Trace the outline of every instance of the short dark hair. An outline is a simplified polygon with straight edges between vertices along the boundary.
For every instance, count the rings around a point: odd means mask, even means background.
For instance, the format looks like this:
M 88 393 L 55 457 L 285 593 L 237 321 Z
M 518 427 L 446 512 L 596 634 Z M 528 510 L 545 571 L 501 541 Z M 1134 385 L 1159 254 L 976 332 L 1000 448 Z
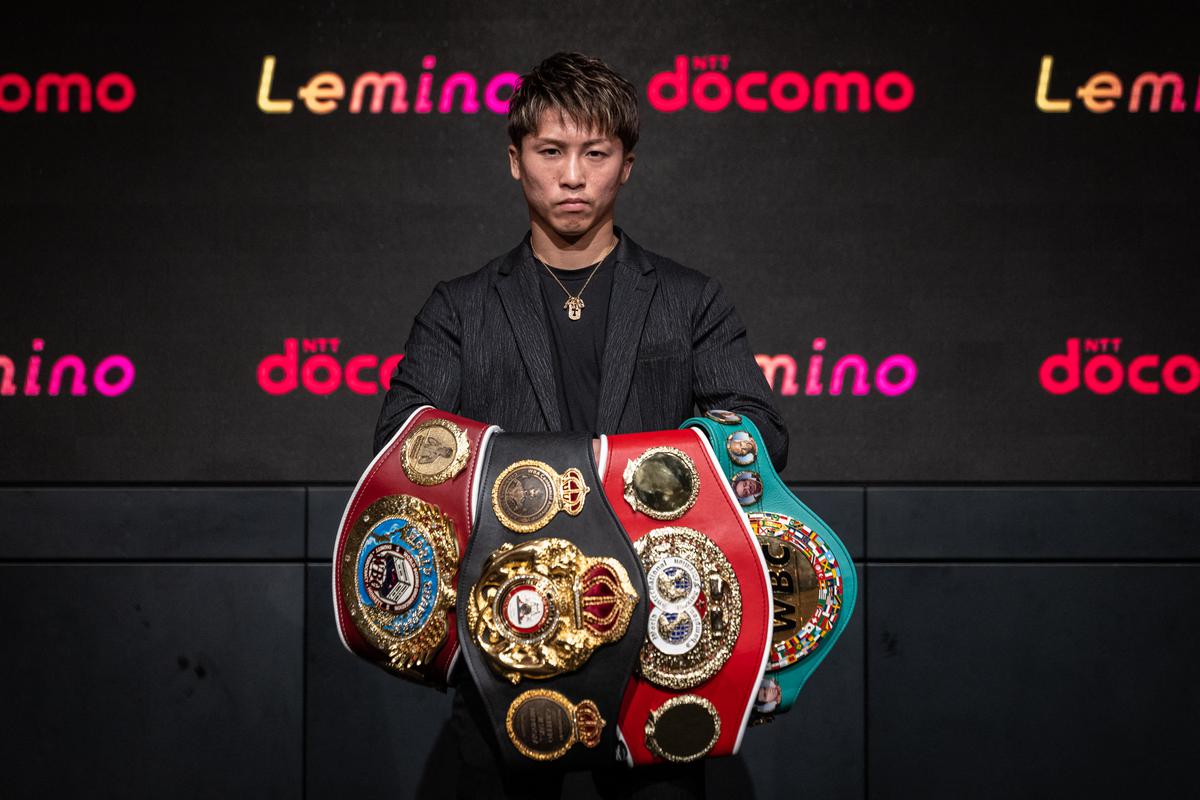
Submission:
M 508 132 L 513 144 L 520 148 L 524 135 L 537 132 L 539 119 L 546 110 L 555 110 L 581 127 L 595 128 L 606 136 L 615 136 L 620 139 L 626 153 L 632 152 L 640 136 L 636 87 L 600 60 L 578 53 L 559 52 L 547 58 L 522 77 L 510 100 L 508 114 Z

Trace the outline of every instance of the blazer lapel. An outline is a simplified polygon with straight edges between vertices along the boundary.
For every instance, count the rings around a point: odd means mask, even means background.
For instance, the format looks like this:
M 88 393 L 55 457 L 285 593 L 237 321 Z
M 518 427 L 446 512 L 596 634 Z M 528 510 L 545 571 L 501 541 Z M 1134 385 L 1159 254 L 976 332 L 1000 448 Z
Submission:
M 597 424 L 599 432 L 616 432 L 628 396 L 642 330 L 657 281 L 654 268 L 638 245 L 620 231 L 621 241 L 618 253 L 608 317 L 607 330 L 603 358 Z
M 554 431 L 562 430 L 551 358 L 551 352 L 540 287 L 524 242 L 508 254 L 500 269 L 496 285 L 517 346 L 549 430 Z

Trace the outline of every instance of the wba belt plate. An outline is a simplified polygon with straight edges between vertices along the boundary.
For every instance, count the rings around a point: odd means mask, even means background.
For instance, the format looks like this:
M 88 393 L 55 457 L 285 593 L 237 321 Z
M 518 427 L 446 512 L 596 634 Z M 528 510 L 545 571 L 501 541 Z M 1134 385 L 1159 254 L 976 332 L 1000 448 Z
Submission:
M 483 505 L 460 568 L 457 623 L 469 676 L 478 689 L 502 756 L 510 767 L 526 767 L 547 762 L 576 769 L 613 764 L 617 754 L 616 722 L 626 684 L 637 662 L 646 633 L 646 584 L 639 557 L 603 495 L 588 434 L 499 434 L 491 438 L 479 491 L 492 501 Z

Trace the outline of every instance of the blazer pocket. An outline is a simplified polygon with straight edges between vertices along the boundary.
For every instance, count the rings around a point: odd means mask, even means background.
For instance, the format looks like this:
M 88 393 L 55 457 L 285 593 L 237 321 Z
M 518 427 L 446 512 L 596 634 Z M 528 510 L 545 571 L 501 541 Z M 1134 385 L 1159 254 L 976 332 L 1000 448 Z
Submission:
M 675 428 L 690 415 L 691 403 L 691 376 L 687 372 L 686 356 L 679 354 L 655 354 L 637 358 L 634 379 L 644 430 L 660 430 Z

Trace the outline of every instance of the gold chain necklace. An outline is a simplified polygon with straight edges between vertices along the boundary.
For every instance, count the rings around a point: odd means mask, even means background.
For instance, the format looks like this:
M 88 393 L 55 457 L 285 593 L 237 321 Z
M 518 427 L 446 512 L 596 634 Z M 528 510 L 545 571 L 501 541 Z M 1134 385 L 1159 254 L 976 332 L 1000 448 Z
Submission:
M 585 303 L 582 299 L 583 293 L 605 259 L 620 241 L 615 237 L 613 242 L 605 251 L 593 267 L 591 272 L 578 294 L 572 295 L 562 282 L 554 273 L 550 267 L 533 249 L 531 244 L 531 251 L 538 260 L 547 270 L 551 276 L 560 286 L 568 297 L 563 306 L 567 311 L 570 320 L 580 320 Z

